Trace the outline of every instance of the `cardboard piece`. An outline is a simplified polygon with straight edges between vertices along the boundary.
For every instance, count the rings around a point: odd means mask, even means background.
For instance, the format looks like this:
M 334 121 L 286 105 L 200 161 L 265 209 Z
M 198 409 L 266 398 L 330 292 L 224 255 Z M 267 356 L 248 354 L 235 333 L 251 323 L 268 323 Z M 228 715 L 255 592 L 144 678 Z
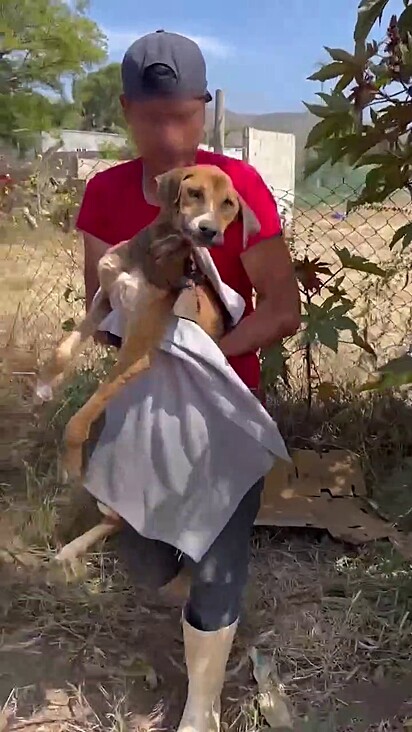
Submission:
M 309 527 L 327 530 L 334 538 L 353 544 L 359 544 L 383 538 L 388 538 L 407 560 L 412 554 L 412 539 L 408 538 L 380 517 L 371 513 L 366 506 L 366 488 L 360 463 L 356 455 L 344 450 L 334 450 L 319 452 L 312 450 L 291 450 L 292 464 L 278 461 L 266 477 L 260 510 L 255 524 L 262 526 L 295 527 Z

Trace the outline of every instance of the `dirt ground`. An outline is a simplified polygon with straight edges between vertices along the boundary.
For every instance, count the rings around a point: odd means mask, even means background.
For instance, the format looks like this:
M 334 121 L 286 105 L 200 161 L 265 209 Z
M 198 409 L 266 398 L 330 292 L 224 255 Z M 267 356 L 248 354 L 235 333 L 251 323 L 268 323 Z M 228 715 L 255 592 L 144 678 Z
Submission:
M 164 600 L 131 587 L 118 561 L 113 546 L 108 545 L 69 572 L 53 563 L 55 548 L 92 524 L 95 514 L 84 491 L 59 486 L 55 458 L 58 429 L 45 432 L 35 450 L 31 428 L 37 421 L 20 399 L 13 414 L 24 413 L 25 421 L 8 421 L 7 439 L 19 447 L 18 456 L 26 461 L 24 469 L 15 461 L 1 463 L 0 512 L 0 731 L 77 732 L 126 732 L 175 728 L 184 702 L 185 679 L 179 607 L 170 607 Z M 262 713 L 262 698 L 252 672 L 253 652 L 265 659 L 270 671 L 265 689 L 275 708 L 285 698 L 297 732 L 408 731 L 407 720 L 412 718 L 412 658 L 411 649 L 412 569 L 384 542 L 358 549 L 333 542 L 325 533 L 310 531 L 283 531 L 256 529 L 252 542 L 251 573 L 242 621 L 230 663 L 224 698 L 224 729 L 251 732 L 270 727 Z
M 174 729 L 184 702 L 185 683 L 179 609 L 165 606 L 155 597 L 146 597 L 130 589 L 112 554 L 90 558 L 78 579 L 64 580 L 51 566 L 51 554 L 33 550 L 22 558 L 17 553 L 1 567 L 2 640 L 0 647 L 0 693 L 4 730 L 43 730 L 47 732 L 106 730 Z M 394 635 L 387 616 L 397 611 L 395 597 L 380 610 L 367 592 L 362 596 L 362 580 L 349 577 L 362 563 L 366 566 L 376 559 L 366 551 L 357 556 L 323 536 L 280 535 L 257 532 L 254 538 L 252 571 L 244 617 L 229 668 L 224 707 L 225 728 L 236 730 L 256 730 L 263 727 L 256 685 L 252 678 L 249 652 L 254 647 L 265 653 L 273 665 L 276 688 L 280 682 L 298 719 L 295 729 L 336 731 L 407 730 L 402 722 L 412 717 L 412 678 L 409 622 Z
M 61 332 L 61 323 L 80 312 L 81 256 L 79 243 L 73 235 L 53 234 L 47 228 L 33 232 L 17 227 L 0 247 L 0 266 L 2 270 L 0 345 L 25 341 L 12 370 L 21 390 L 12 395 L 9 381 L 1 385 L 0 438 L 0 732 L 22 731 L 57 732 L 126 732 L 175 728 L 184 701 L 185 683 L 179 607 L 170 608 L 156 596 L 147 596 L 130 586 L 110 545 L 78 565 L 75 573 L 66 573 L 52 562 L 57 547 L 92 521 L 93 512 L 84 495 L 60 486 L 56 462 L 60 426 L 67 418 L 67 403 L 59 404 L 45 431 L 27 402 L 26 381 L 39 355 L 52 345 Z M 223 715 L 224 729 L 249 732 L 276 727 L 263 716 L 265 698 L 276 707 L 285 697 L 298 732 L 391 732 L 412 729 L 412 567 L 383 542 L 358 549 L 339 544 L 320 532 L 259 530 L 253 536 L 251 574 L 242 623 L 229 667 Z M 303 211 L 296 223 L 297 251 L 321 255 L 330 261 L 332 243 L 352 247 L 379 263 L 390 260 L 388 244 L 394 224 L 402 225 L 404 214 L 370 212 L 337 222 L 329 211 Z M 356 413 L 343 403 L 328 424 L 322 416 L 309 437 L 335 445 L 343 419 L 357 453 L 371 462 L 370 479 L 377 479 L 376 465 L 388 456 L 390 440 L 399 446 L 391 454 L 392 464 L 408 454 L 405 442 L 412 443 L 409 412 L 400 424 L 400 409 L 383 412 L 372 430 L 368 405 Z M 403 343 L 408 333 L 412 296 L 403 266 L 381 289 L 354 273 L 352 294 L 363 308 L 381 355 Z M 266 659 L 270 672 L 265 696 L 259 693 L 251 660 L 256 652 Z M 304 445 L 309 441 L 307 411 L 301 423 L 290 419 L 289 432 Z M 70 410 L 80 403 L 85 393 L 72 384 Z M 392 481 L 389 503 L 405 488 L 400 478 Z M 327 366 L 345 375 L 353 367 L 346 362 Z M 379 241 L 384 249 L 376 254 Z

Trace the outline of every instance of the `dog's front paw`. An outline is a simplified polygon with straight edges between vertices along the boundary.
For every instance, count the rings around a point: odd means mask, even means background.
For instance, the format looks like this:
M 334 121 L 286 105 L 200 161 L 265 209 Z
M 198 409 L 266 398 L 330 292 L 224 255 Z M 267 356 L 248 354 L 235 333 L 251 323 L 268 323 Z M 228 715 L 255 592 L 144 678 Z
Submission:
M 35 403 L 40 404 L 53 400 L 53 390 L 51 385 L 47 383 L 38 380 L 35 386 L 34 395 L 34 399 Z

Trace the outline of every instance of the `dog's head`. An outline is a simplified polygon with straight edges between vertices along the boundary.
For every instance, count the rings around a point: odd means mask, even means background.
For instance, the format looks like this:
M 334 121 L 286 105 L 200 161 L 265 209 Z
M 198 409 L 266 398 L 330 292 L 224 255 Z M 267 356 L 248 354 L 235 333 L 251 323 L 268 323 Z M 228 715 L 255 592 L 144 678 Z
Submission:
M 235 190 L 230 177 L 219 168 L 212 165 L 197 165 L 190 167 L 174 169 L 157 177 L 158 197 L 162 211 L 167 215 L 172 214 L 174 225 L 197 246 L 213 247 L 223 244 L 225 230 L 237 217 L 242 217 L 245 237 L 259 232 L 260 226 L 255 215 Z

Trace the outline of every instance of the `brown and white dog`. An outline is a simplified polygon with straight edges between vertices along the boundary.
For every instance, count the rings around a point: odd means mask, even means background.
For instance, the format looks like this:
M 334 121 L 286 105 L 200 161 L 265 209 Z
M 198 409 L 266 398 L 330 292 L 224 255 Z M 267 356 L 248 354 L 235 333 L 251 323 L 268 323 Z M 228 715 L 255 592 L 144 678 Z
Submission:
M 86 317 L 59 346 L 40 372 L 36 392 L 41 399 L 50 398 L 54 387 L 59 383 L 88 338 L 94 334 L 115 302 L 125 314 L 125 330 L 117 361 L 108 378 L 70 420 L 66 428 L 63 465 L 69 476 L 80 477 L 82 470 L 82 446 L 89 436 L 91 425 L 104 411 L 107 404 L 127 382 L 149 368 L 164 334 L 171 313 L 179 297 L 183 304 L 177 307 L 179 315 L 184 307 L 189 309 L 188 315 L 217 343 L 225 332 L 224 308 L 209 282 L 193 280 L 190 268 L 192 248 L 222 246 L 226 227 L 239 216 L 243 216 L 245 235 L 259 232 L 259 224 L 253 213 L 237 194 L 229 177 L 216 166 L 199 165 L 170 171 L 157 178 L 160 211 L 155 221 L 130 240 L 111 248 L 99 261 L 98 270 L 100 289 Z M 116 532 L 122 520 L 112 511 L 99 503 L 99 508 L 105 517 L 101 523 L 63 548 L 57 559 L 71 560 L 87 551 L 96 541 Z

